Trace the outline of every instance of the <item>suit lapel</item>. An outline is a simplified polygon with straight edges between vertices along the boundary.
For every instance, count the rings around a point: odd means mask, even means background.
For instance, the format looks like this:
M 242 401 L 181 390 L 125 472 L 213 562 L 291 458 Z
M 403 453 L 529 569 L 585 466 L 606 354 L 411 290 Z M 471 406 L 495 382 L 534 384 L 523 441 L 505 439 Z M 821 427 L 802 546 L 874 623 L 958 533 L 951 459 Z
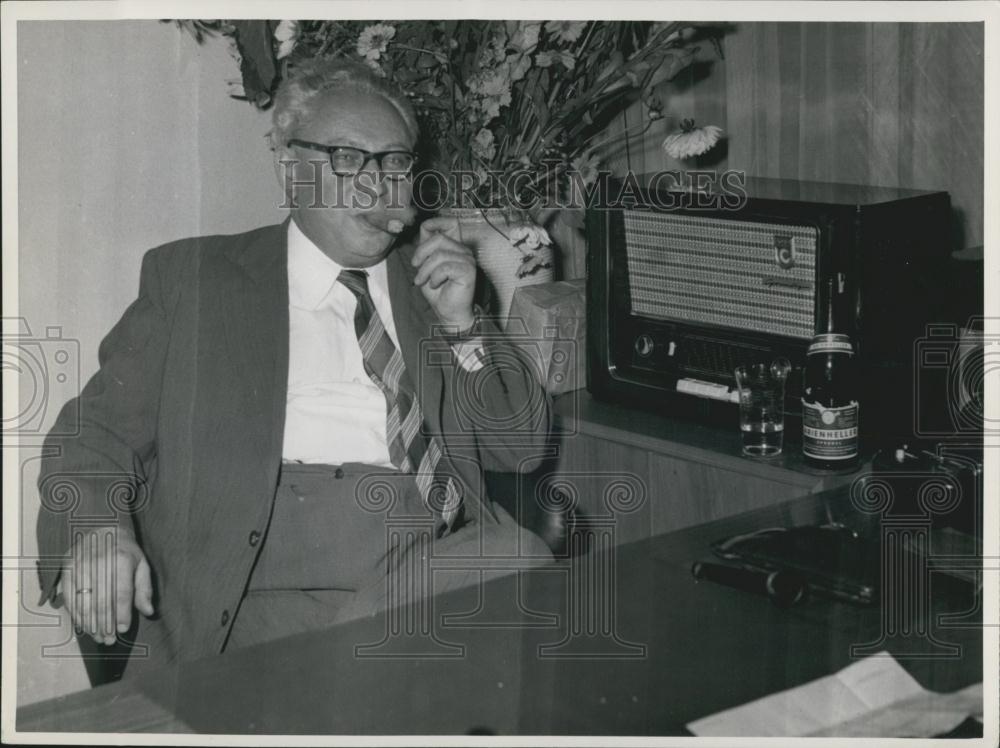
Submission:
M 288 221 L 256 232 L 249 244 L 232 246 L 226 255 L 243 272 L 231 274 L 231 281 L 223 285 L 219 301 L 223 318 L 221 349 L 225 351 L 225 360 L 219 360 L 218 365 L 226 370 L 233 393 L 219 393 L 221 399 L 238 409 L 223 415 L 229 419 L 234 432 L 229 436 L 241 444 L 247 461 L 265 469 L 270 487 L 276 484 L 282 449 L 288 376 L 289 321 L 288 314 L 287 226 Z
M 405 366 L 416 389 L 425 415 L 433 426 L 439 426 L 437 412 L 441 397 L 443 383 L 441 366 L 434 365 L 435 355 L 432 351 L 433 341 L 431 335 L 432 328 L 437 322 L 437 317 L 419 288 L 412 284 L 417 270 L 410 264 L 414 248 L 408 244 L 395 250 L 387 257 L 387 274 L 394 321 Z

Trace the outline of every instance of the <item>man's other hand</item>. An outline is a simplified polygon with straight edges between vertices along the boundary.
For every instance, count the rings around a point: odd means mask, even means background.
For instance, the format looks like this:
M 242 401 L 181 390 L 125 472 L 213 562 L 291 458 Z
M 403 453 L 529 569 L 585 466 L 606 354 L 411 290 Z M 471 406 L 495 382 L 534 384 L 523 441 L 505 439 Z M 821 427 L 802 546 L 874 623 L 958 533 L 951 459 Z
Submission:
M 145 557 L 131 532 L 123 528 L 111 526 L 90 529 L 77 535 L 61 576 L 64 602 L 77 633 L 86 633 L 98 642 L 109 645 L 115 642 L 117 634 L 126 632 L 131 627 L 133 606 L 148 617 L 153 615 L 151 571 Z
M 432 218 L 421 225 L 421 241 L 414 253 L 411 263 L 418 269 L 414 282 L 421 290 L 442 323 L 457 327 L 457 332 L 463 332 L 471 328 L 475 320 L 473 308 L 473 297 L 476 279 L 476 263 L 471 250 L 443 232 L 454 226 L 454 218 Z

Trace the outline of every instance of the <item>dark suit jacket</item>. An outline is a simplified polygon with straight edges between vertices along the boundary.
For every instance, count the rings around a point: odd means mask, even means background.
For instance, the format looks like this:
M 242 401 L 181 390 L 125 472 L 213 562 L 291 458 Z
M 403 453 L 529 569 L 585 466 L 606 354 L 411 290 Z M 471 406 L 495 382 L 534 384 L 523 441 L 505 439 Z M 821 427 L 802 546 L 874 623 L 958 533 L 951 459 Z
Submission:
M 42 505 L 38 523 L 43 599 L 54 599 L 59 559 L 69 550 L 71 527 L 132 522 L 154 573 L 156 620 L 141 625 L 137 639 L 151 645 L 153 660 L 187 659 L 220 652 L 237 608 L 260 546 L 247 541 L 251 534 L 266 530 L 279 475 L 286 401 L 288 349 L 287 223 L 236 235 L 186 239 L 151 250 L 143 259 L 139 296 L 100 345 L 100 370 L 62 411 L 53 434 L 79 433 L 71 438 L 49 436 L 46 448 L 58 454 L 43 459 L 39 483 Z M 442 437 L 451 469 L 465 484 L 467 502 L 490 503 L 482 488 L 482 470 L 531 470 L 538 462 L 524 446 L 541 441 L 550 428 L 547 399 L 516 346 L 502 339 L 488 343 L 490 365 L 472 374 L 458 365 L 446 340 L 432 334 L 437 319 L 413 281 L 412 246 L 395 249 L 387 260 L 391 300 L 403 358 L 417 385 L 428 430 Z

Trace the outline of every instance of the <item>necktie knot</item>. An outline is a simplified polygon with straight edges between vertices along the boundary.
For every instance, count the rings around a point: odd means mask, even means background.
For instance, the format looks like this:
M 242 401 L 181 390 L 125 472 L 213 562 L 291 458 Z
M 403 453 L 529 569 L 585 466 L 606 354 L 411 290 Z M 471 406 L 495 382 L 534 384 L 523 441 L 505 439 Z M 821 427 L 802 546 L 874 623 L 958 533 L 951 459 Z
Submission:
M 343 269 L 338 277 L 338 281 L 348 288 L 357 298 L 370 297 L 367 279 L 367 274 L 364 270 L 354 269 Z

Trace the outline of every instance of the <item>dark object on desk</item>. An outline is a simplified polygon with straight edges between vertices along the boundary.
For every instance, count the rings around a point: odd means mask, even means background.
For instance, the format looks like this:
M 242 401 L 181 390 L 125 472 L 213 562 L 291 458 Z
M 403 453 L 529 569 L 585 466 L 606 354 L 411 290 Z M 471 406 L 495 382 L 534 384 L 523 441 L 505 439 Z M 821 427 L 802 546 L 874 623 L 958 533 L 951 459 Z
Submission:
M 935 528 L 950 527 L 981 539 L 983 503 L 983 458 L 982 441 L 968 443 L 924 442 L 914 439 L 877 452 L 872 459 L 872 471 L 867 480 L 887 484 L 892 488 L 892 502 L 886 509 L 893 515 L 925 516 Z M 925 499 L 930 495 L 936 496 L 932 502 Z
M 712 550 L 721 558 L 765 571 L 781 571 L 793 573 L 804 580 L 810 591 L 825 596 L 861 605 L 871 605 L 878 601 L 878 549 L 850 529 L 838 524 L 830 524 L 785 528 L 770 528 L 717 541 L 712 544 Z
M 781 571 L 761 571 L 741 567 L 729 566 L 707 562 L 695 562 L 691 569 L 694 579 L 711 581 L 738 589 L 765 595 L 778 607 L 789 607 L 805 599 L 807 586 L 804 580 L 793 572 Z

